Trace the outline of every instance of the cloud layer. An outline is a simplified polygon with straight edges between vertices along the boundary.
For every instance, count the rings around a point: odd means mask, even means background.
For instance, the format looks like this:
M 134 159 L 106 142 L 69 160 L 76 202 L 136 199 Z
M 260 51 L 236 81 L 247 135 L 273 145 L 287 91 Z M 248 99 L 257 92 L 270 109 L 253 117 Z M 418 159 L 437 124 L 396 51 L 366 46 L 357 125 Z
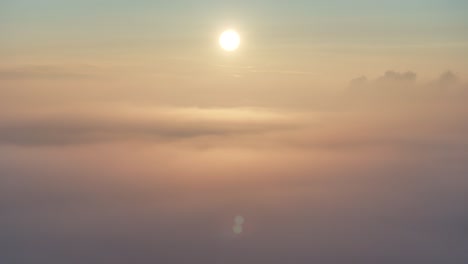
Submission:
M 422 83 L 413 72 L 389 72 L 375 79 L 361 78 L 354 80 L 344 93 L 324 100 L 327 110 L 316 110 L 313 106 L 302 108 L 274 107 L 267 108 L 219 107 L 138 106 L 121 102 L 90 104 L 37 106 L 7 105 L 0 114 L 0 263 L 87 263 L 91 264 L 114 263 L 234 263 L 320 263 L 327 264 L 350 263 L 435 263 L 465 264 L 468 260 L 468 245 L 466 195 L 468 188 L 468 115 L 465 83 L 450 72 L 433 81 Z M 232 233 L 232 218 L 239 215 L 244 218 L 241 234 Z
M 260 134 L 270 131 L 285 129 L 291 129 L 296 126 L 294 119 L 268 110 L 235 108 L 215 109 L 180 108 L 138 108 L 119 105 L 117 106 L 95 108 L 51 109 L 32 112 L 10 111 L 0 115 L 0 143 L 6 144 L 29 145 L 42 145 L 94 143 L 113 141 L 160 141 L 210 136 L 228 136 L 234 134 L 240 135 L 245 134 Z

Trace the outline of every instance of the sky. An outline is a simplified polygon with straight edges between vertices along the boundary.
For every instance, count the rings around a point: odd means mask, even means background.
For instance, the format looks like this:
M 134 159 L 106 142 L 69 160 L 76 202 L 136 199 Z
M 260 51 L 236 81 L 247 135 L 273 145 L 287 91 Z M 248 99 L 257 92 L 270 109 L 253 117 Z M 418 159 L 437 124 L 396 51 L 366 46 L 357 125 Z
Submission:
M 464 264 L 468 262 L 468 73 L 468 2 L 460 0 L 357 1 L 126 1 L 0 0 L 0 263 L 48 264 L 159 263 L 163 264 L 200 263 L 301 263 Z M 219 47 L 218 37 L 226 29 L 235 29 L 242 39 L 239 49 L 229 53 Z

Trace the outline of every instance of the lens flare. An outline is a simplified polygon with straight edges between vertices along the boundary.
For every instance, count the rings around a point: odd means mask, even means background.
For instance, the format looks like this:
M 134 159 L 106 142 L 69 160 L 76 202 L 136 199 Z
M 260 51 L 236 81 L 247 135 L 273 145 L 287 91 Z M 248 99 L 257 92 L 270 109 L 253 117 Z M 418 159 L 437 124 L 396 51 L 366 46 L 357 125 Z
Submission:
M 232 229 L 235 235 L 236 233 L 237 235 L 242 233 L 243 229 L 242 225 L 234 225 Z
M 240 225 L 242 225 L 243 224 L 245 220 L 244 217 L 243 217 L 239 215 L 235 217 L 234 220 L 235 224 Z

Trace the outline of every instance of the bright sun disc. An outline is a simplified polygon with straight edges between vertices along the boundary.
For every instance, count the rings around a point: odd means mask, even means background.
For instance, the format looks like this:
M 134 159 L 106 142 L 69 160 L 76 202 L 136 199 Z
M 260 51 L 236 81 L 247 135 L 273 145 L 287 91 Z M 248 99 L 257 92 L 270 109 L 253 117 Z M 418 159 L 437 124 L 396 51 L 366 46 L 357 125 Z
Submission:
M 219 43 L 222 48 L 227 51 L 232 51 L 236 50 L 239 46 L 240 42 L 240 37 L 238 33 L 232 30 L 227 30 L 222 33 L 219 39 Z

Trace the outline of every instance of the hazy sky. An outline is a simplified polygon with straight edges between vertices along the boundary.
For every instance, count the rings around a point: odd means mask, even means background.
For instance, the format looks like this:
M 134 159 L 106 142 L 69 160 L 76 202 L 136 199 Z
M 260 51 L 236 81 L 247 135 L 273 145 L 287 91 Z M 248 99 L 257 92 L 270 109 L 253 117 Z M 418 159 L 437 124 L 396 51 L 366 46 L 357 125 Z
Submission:
M 197 70 L 211 76 L 234 72 L 219 68 L 220 65 L 250 67 L 261 72 L 281 72 L 283 76 L 297 71 L 308 75 L 306 79 L 294 78 L 299 83 L 330 85 L 339 85 L 358 75 L 376 75 L 388 70 L 413 70 L 425 75 L 433 76 L 449 69 L 466 75 L 467 68 L 468 22 L 464 12 L 468 7 L 467 2 L 459 0 L 437 1 L 420 0 L 396 1 L 264 1 L 59 1 L 3 1 L 1 12 L 1 44 L 2 66 L 42 65 L 76 66 L 87 64 L 119 74 L 124 66 L 126 74 L 146 73 L 189 74 Z M 243 38 L 243 45 L 237 54 L 228 58 L 217 49 L 216 36 L 227 27 L 237 28 Z M 247 70 L 238 70 L 245 75 Z M 95 68 L 93 74 L 100 74 Z
M 0 264 L 100 264 L 113 263 L 160 264 L 205 263 L 382 264 L 468 264 L 468 56 L 468 1 L 363 1 L 116 1 L 0 0 Z M 237 29 L 241 37 L 241 48 L 229 54 L 218 46 L 218 36 L 227 28 Z M 240 235 L 234 222 L 237 216 L 245 218 Z

